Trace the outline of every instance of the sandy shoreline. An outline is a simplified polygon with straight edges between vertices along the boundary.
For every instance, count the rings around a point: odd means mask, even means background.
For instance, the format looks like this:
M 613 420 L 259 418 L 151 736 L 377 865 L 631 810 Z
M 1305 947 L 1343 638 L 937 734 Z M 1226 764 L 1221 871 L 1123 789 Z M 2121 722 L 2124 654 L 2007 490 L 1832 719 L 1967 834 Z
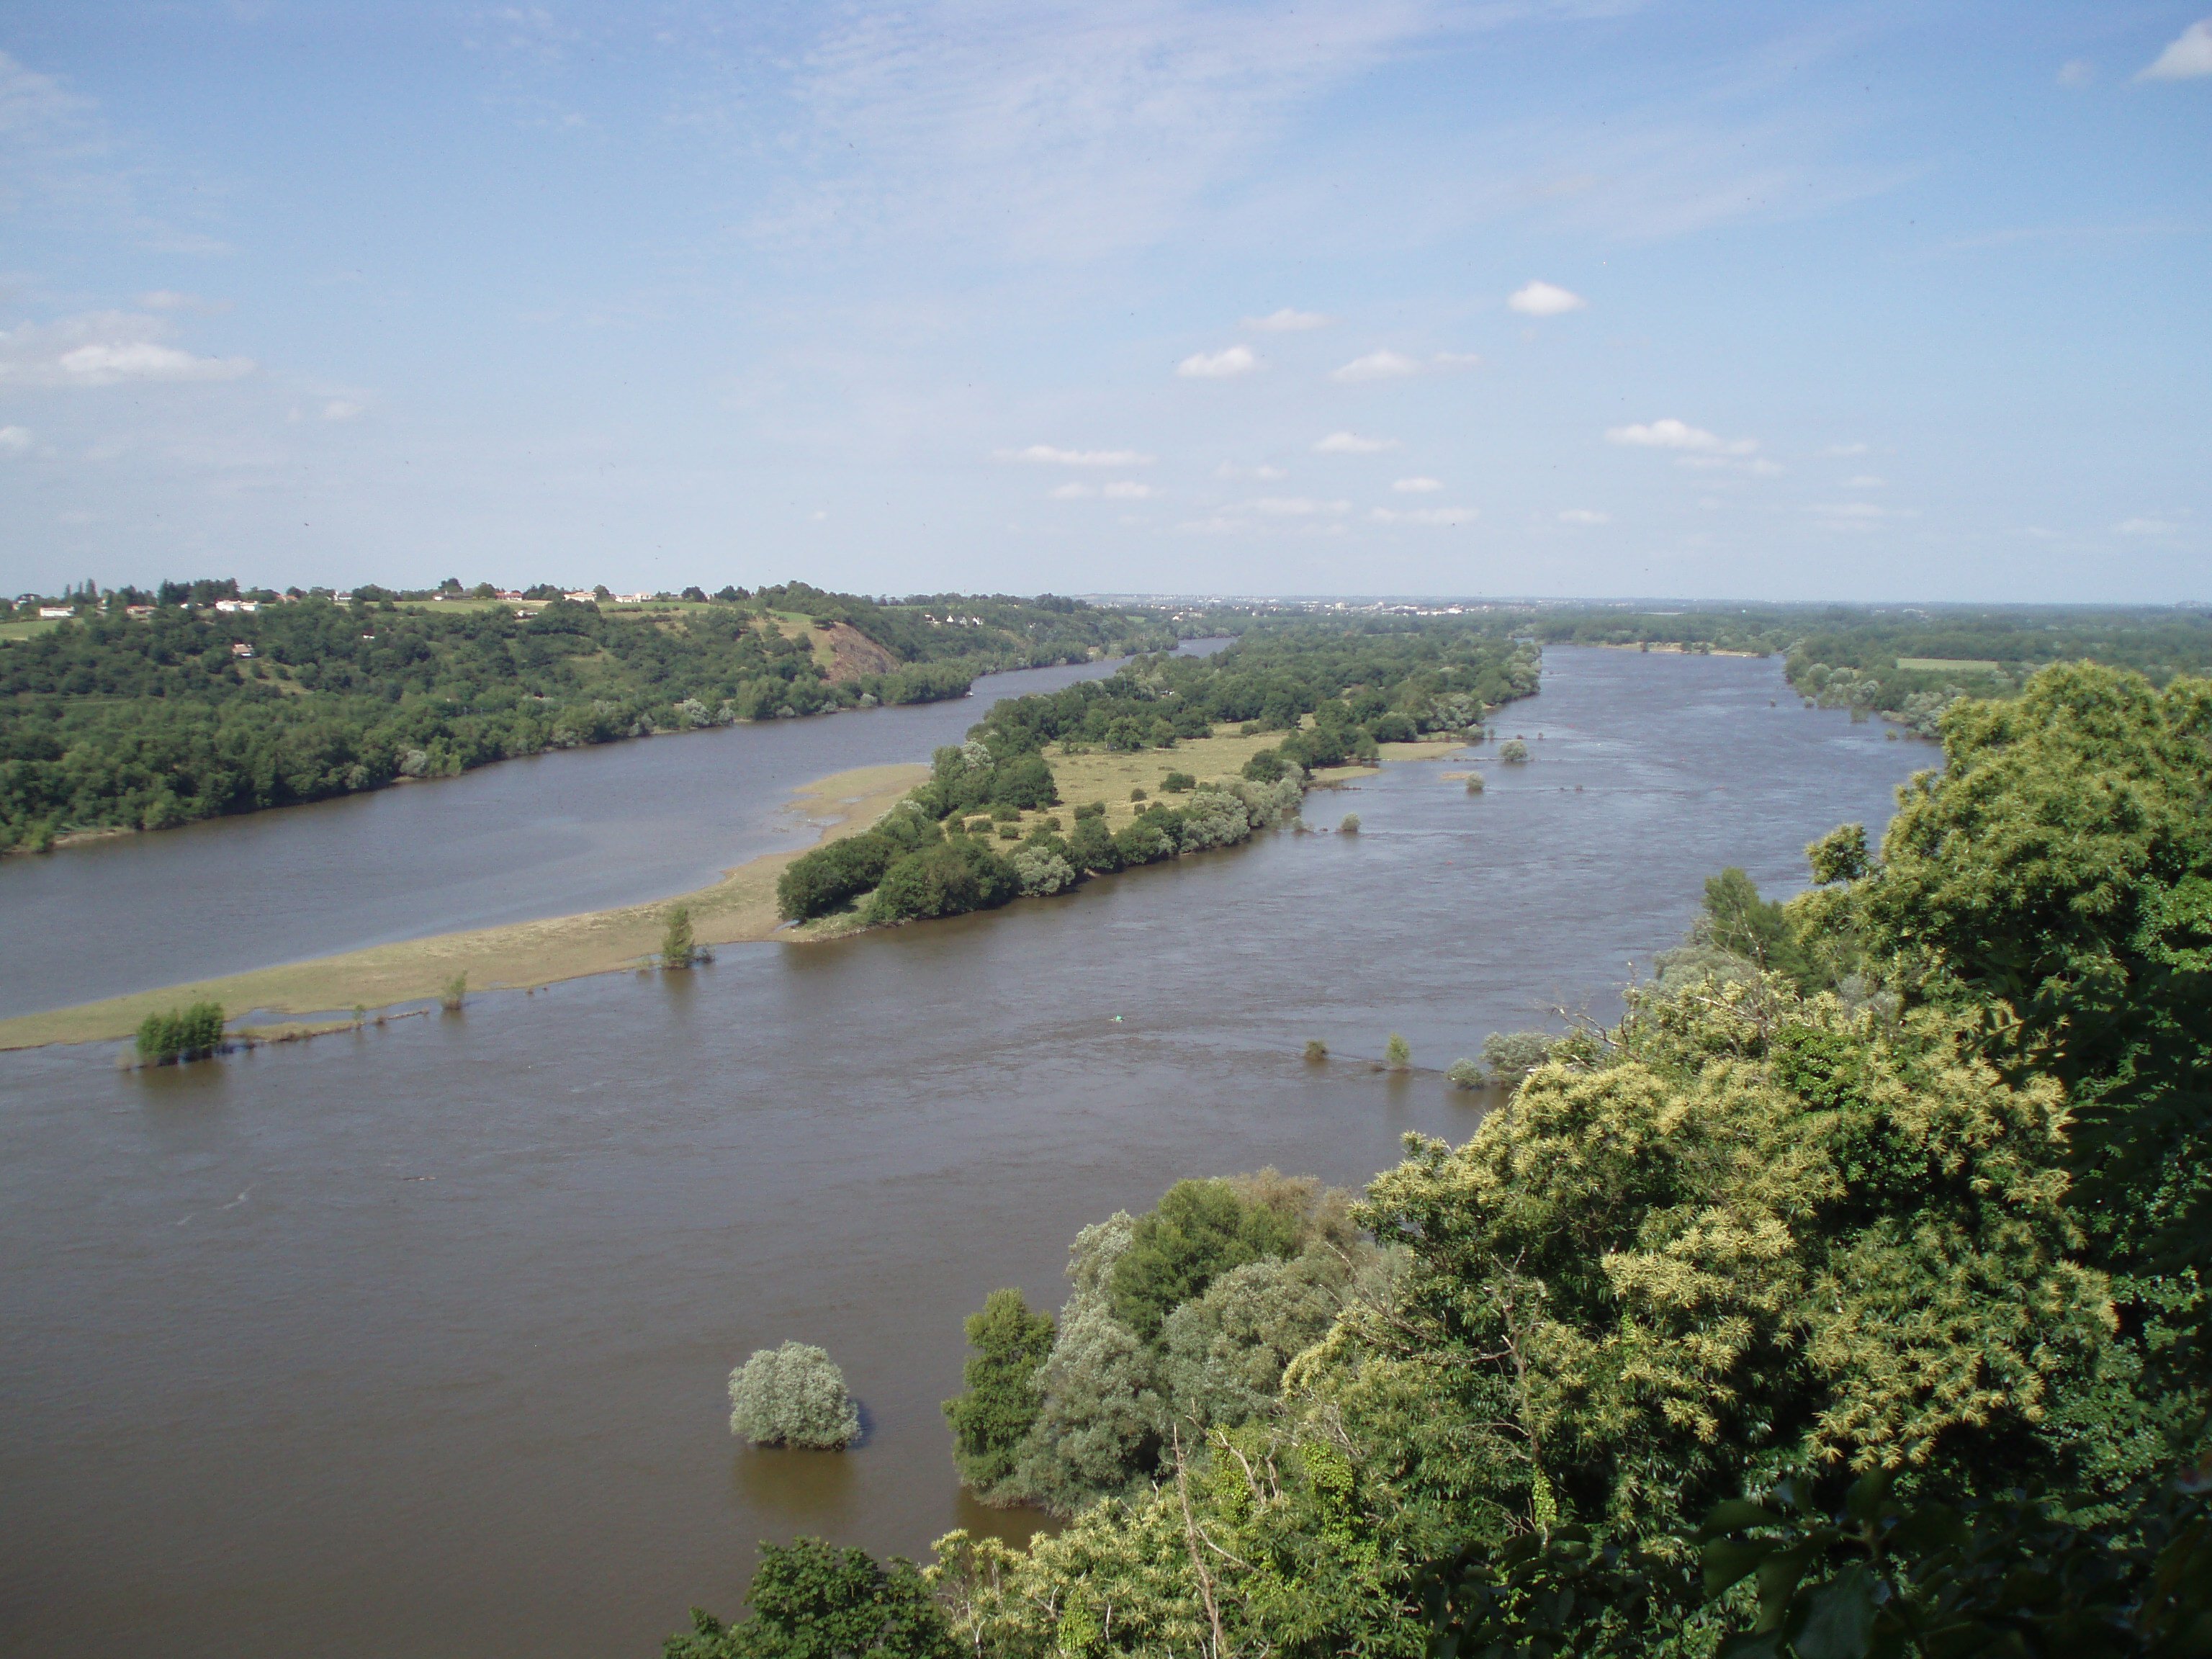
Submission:
M 146 1016 L 195 1001 L 216 1000 L 234 1018 L 252 1012 L 275 1026 L 303 1015 L 339 1013 L 358 1006 L 374 1010 L 434 997 L 456 974 L 466 973 L 471 991 L 518 990 L 641 965 L 657 951 L 670 908 L 688 904 L 699 944 L 718 945 L 766 940 L 780 925 L 774 903 L 776 878 L 802 849 L 754 858 L 706 888 L 637 905 L 415 939 L 0 1021 L 0 1050 L 118 1040 L 131 1036 Z M 904 763 L 860 769 L 823 778 L 794 791 L 793 804 L 824 827 L 815 845 L 865 828 L 929 775 L 927 765 Z

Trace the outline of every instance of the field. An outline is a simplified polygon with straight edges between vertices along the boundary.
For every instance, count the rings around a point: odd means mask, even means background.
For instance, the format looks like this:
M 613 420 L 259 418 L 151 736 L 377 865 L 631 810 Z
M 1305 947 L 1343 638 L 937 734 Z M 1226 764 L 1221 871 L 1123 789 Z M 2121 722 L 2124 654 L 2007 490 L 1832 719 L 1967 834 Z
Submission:
M 1917 657 L 1899 657 L 1895 661 L 1901 671 L 1945 672 L 1995 672 L 2001 666 L 1996 660 Z
M 32 618 L 25 620 L 0 623 L 0 644 L 31 638 L 61 626 L 58 620 Z
M 594 974 L 646 966 L 658 947 L 669 909 L 678 902 L 690 906 L 697 942 L 708 945 L 766 940 L 775 930 L 775 886 L 795 852 L 753 859 L 701 890 L 641 905 L 408 941 L 299 963 L 0 1021 L 0 1049 L 121 1039 L 131 1036 L 147 1015 L 199 1000 L 217 1000 L 234 1018 L 251 1012 L 272 1017 L 249 1028 L 256 1035 L 280 1027 L 284 1018 L 341 1012 L 357 1005 L 374 1009 L 435 997 L 453 975 L 466 973 L 471 991 L 523 989 Z M 927 775 L 926 768 L 909 764 L 862 769 L 826 778 L 798 792 L 797 804 L 811 820 L 824 824 L 823 841 L 866 827 Z

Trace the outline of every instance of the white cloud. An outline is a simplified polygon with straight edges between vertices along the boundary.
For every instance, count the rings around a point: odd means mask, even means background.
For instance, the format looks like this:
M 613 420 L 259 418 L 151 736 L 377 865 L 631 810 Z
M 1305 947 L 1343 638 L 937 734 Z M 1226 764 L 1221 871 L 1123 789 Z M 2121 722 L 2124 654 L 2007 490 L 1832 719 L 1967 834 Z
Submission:
M 1436 354 L 1434 363 L 1439 369 L 1449 370 L 1470 369 L 1480 365 L 1483 360 L 1479 355 L 1472 353 L 1445 353 Z
M 1304 497 L 1266 497 L 1254 500 L 1245 504 L 1250 510 L 1267 516 L 1300 518 L 1326 515 L 1340 515 L 1350 511 L 1351 502 L 1345 501 L 1323 501 Z
M 177 291 L 162 289 L 149 292 L 139 296 L 138 304 L 146 310 L 158 312 L 173 312 L 202 309 L 204 303 L 198 296 Z
M 1098 493 L 1093 486 L 1078 482 L 1069 482 L 1058 486 L 1050 492 L 1051 498 L 1058 500 L 1071 500 L 1091 498 Z
M 1176 371 L 1178 375 L 1191 378 L 1232 378 L 1252 372 L 1260 367 L 1259 360 L 1247 346 L 1237 344 L 1217 352 L 1193 354 L 1178 363 Z
M 334 399 L 326 403 L 322 410 L 322 418 L 327 422 L 343 422 L 356 417 L 362 412 L 362 404 L 344 399 Z
M 1557 516 L 1559 521 L 1566 524 L 1583 526 L 1601 526 L 1611 522 L 1611 515 L 1601 511 L 1583 508 L 1571 508 L 1560 511 Z
M 27 451 L 33 442 L 34 435 L 29 428 L 18 425 L 0 426 L 0 453 L 16 454 Z
M 2094 66 L 2088 60 L 2076 59 L 2065 63 L 2057 72 L 2056 78 L 2057 84 L 2068 87 L 2079 87 L 2087 84 L 2094 78 Z
M 1328 435 L 1315 443 L 1313 448 L 1316 453 L 1339 454 L 1365 454 L 1382 452 L 1397 447 L 1397 440 L 1364 437 L 1348 431 L 1340 431 Z
M 2174 81 L 2212 76 L 2212 17 L 2192 23 L 2166 47 L 2157 59 L 2140 71 L 2135 78 L 2139 81 Z
M 1108 499 L 1126 500 L 1139 500 L 1151 499 L 1158 493 L 1152 486 L 1135 481 L 1120 481 L 1107 483 L 1100 493 Z
M 1407 509 L 1395 509 L 1378 507 L 1370 510 L 1370 519 L 1377 523 L 1424 526 L 1450 526 L 1471 522 L 1480 515 L 1478 508 L 1448 507 Z
M 1157 458 L 1130 450 L 1082 451 L 1060 448 L 1043 444 L 1034 444 L 1018 450 L 1001 450 L 995 453 L 995 459 L 1011 462 L 1091 467 L 1117 467 L 1152 464 Z
M 1334 319 L 1322 313 L 1299 311 L 1285 307 L 1264 317 L 1244 319 L 1245 325 L 1257 330 L 1281 332 L 1306 331 L 1328 325 Z
M 1404 493 L 1426 493 L 1440 490 L 1444 487 L 1440 481 L 1430 477 L 1418 476 L 1397 479 L 1391 487 L 1395 491 Z
M 156 318 L 128 313 L 100 313 L 71 318 L 46 326 L 27 325 L 10 332 L 0 331 L 0 384 L 96 387 L 127 381 L 218 381 L 239 379 L 256 367 L 251 358 L 206 358 L 159 342 L 165 327 Z
M 1215 476 L 1224 479 L 1251 478 L 1262 481 L 1278 481 L 1288 476 L 1285 469 L 1264 463 L 1246 468 L 1224 460 L 1215 470 Z
M 1723 455 L 1745 455 L 1757 449 L 1756 440 L 1724 441 L 1713 433 L 1671 417 L 1647 423 L 1625 425 L 1607 429 L 1607 440 L 1618 444 Z
M 1402 377 L 1418 373 L 1421 366 L 1416 360 L 1387 349 L 1379 349 L 1352 361 L 1333 371 L 1330 379 L 1344 382 L 1357 382 Z
M 2133 536 L 2165 536 L 2173 534 L 2179 526 L 2171 521 L 2148 517 L 2132 517 L 2120 521 L 2113 526 L 2113 533 Z
M 1539 280 L 1533 280 L 1509 296 L 1507 303 L 1514 311 L 1528 316 L 1544 318 L 1555 316 L 1585 308 L 1588 303 L 1583 298 L 1561 287 Z

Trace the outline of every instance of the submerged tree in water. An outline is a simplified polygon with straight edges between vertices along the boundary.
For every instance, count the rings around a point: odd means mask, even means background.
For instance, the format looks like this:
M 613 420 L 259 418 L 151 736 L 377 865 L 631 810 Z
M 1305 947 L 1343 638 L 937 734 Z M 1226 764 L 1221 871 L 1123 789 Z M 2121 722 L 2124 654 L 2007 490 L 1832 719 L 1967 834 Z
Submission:
M 842 1449 L 860 1432 L 857 1407 L 847 1392 L 842 1372 L 823 1349 L 789 1340 L 777 1348 L 758 1350 L 730 1374 L 729 1392 L 732 1406 L 730 1424 L 732 1434 L 757 1444 Z
M 690 909 L 687 906 L 678 904 L 671 910 L 659 952 L 661 965 L 665 969 L 689 969 L 696 958 L 697 952 Z
M 137 1032 L 136 1047 L 139 1059 L 145 1063 L 161 1065 L 202 1059 L 214 1054 L 223 1043 L 225 1015 L 220 1004 L 203 1001 L 183 1009 L 148 1016 Z
M 954 1434 L 954 1461 L 964 1486 L 987 1502 L 1004 1494 L 1014 1475 L 1018 1455 L 1038 1417 L 1040 1402 L 1034 1379 L 1053 1348 L 1055 1329 L 1052 1316 L 1031 1312 L 1018 1289 L 1000 1289 L 990 1293 L 981 1311 L 967 1318 L 964 1334 L 975 1352 L 963 1364 L 964 1391 L 942 1407 Z

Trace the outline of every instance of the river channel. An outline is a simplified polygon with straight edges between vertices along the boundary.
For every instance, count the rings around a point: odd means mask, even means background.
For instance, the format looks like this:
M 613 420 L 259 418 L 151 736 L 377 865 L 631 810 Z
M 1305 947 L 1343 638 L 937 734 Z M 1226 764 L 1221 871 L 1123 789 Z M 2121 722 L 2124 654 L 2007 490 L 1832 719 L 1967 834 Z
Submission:
M 1439 1075 L 1491 1031 L 1556 1024 L 1558 1007 L 1610 1016 L 1623 978 L 1681 935 L 1708 873 L 1738 863 L 1772 892 L 1802 885 L 1803 844 L 1841 819 L 1887 822 L 1895 786 L 1936 752 L 1796 702 L 1773 661 L 1553 649 L 1541 695 L 1501 714 L 1535 754 L 1470 797 L 1438 762 L 1406 763 L 1307 802 L 1316 828 L 1357 811 L 1361 834 L 1283 833 L 993 913 L 810 947 L 738 946 L 691 975 L 614 975 L 471 1002 L 465 1012 L 145 1074 L 118 1072 L 106 1048 L 0 1054 L 0 1652 L 135 1650 L 171 1656 L 649 1656 L 693 1603 L 737 1613 L 757 1541 L 805 1533 L 913 1555 L 954 1524 L 1026 1533 L 1027 1517 L 980 1511 L 958 1496 L 938 1402 L 958 1389 L 962 1317 L 1000 1284 L 1057 1306 L 1066 1241 L 1082 1223 L 1149 1203 L 1176 1177 L 1275 1165 L 1354 1185 L 1393 1160 L 1407 1130 L 1464 1139 L 1486 1106 Z M 846 1454 L 758 1453 L 731 1442 L 724 1378 L 751 1349 L 794 1337 L 829 1347 L 865 1407 L 866 1441 Z M 566 809 L 528 785 L 562 771 L 531 763 L 485 775 L 500 803 L 485 856 Z M 317 867 L 287 848 L 295 814 L 194 831 L 292 882 Z M 667 771 L 754 763 L 720 735 L 626 746 Z M 368 849 L 393 870 L 446 857 L 440 812 L 410 803 L 409 847 Z M 503 916 L 498 870 L 448 890 L 454 923 Z M 815 770 L 925 756 L 981 712 L 971 701 L 900 754 L 833 755 Z M 206 948 L 253 957 L 252 917 L 204 916 Z M 103 989 L 135 971 L 95 930 L 74 931 Z M 1422 1069 L 1392 1079 L 1369 1066 L 1395 1030 Z M 54 860 L 91 905 L 113 863 Z M 647 860 L 658 821 L 641 811 L 634 845 L 594 844 Z M 460 801 L 473 779 L 392 797 Z M 1310 1066 L 1298 1048 L 1315 1036 L 1338 1058 Z M 706 864 L 736 863 L 747 830 Z

